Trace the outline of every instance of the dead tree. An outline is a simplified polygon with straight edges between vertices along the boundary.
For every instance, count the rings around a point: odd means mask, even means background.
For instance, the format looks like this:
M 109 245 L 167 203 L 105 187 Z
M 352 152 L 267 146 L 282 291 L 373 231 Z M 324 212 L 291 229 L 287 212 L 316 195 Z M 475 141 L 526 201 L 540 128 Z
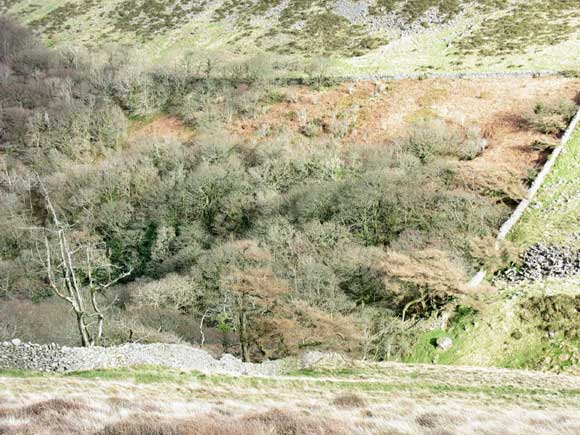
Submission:
M 113 277 L 112 270 L 114 270 L 103 250 L 93 243 L 71 246 L 68 238 L 69 228 L 60 220 L 45 189 L 44 194 L 47 209 L 53 221 L 53 228 L 45 229 L 44 243 L 45 247 L 44 266 L 49 284 L 54 294 L 69 304 L 75 313 L 78 328 L 83 346 L 88 347 L 99 345 L 102 338 L 105 319 L 104 313 L 105 309 L 99 305 L 99 296 L 103 294 L 105 290 L 131 274 L 132 270 L 118 273 Z

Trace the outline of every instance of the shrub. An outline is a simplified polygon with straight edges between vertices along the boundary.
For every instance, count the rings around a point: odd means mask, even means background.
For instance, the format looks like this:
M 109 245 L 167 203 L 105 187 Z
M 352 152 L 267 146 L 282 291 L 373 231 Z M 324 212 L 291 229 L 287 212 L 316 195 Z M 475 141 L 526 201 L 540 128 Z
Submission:
M 463 138 L 460 132 L 456 128 L 449 126 L 442 121 L 438 120 L 431 120 L 427 121 L 423 120 L 412 127 L 407 136 L 400 144 L 403 150 L 407 150 L 424 162 L 432 161 L 435 156 L 456 155 L 463 145 Z
M 46 72 L 57 67 L 60 63 L 60 59 L 55 53 L 48 50 L 45 48 L 38 47 L 34 48 L 28 48 L 17 53 L 13 57 L 14 71 L 19 74 L 31 74 L 37 71 L 42 71 Z
M 128 285 L 128 290 L 137 305 L 151 306 L 156 308 L 167 307 L 181 308 L 191 306 L 193 302 L 193 295 L 191 291 L 192 283 L 190 277 L 176 274 L 168 274 L 162 278 L 152 281 L 137 281 Z
M 462 160 L 472 160 L 478 156 L 484 150 L 487 145 L 487 140 L 483 138 L 481 132 L 479 128 L 472 128 L 467 131 L 465 140 L 463 144 L 458 148 L 457 153 L 458 157 Z
M 567 127 L 569 122 L 573 117 L 577 111 L 577 107 L 572 101 L 566 100 L 539 101 L 534 108 L 525 118 L 528 125 L 532 128 L 542 133 L 547 134 L 554 135 L 564 131 Z
M 50 299 L 36 303 L 29 301 L 1 301 L 0 306 L 0 322 L 5 328 L 0 329 L 0 333 L 9 335 L 0 337 L 0 341 L 17 337 L 24 341 L 29 341 L 41 344 L 58 343 L 64 345 L 74 346 L 79 344 L 79 340 L 75 322 L 68 311 L 65 304 Z
M 403 140 L 399 141 L 399 145 L 404 151 L 409 152 L 417 157 L 424 163 L 433 161 L 435 157 L 453 157 L 462 160 L 471 160 L 475 158 L 484 150 L 487 145 L 487 140 L 482 137 L 481 131 L 477 128 L 470 128 L 465 131 L 455 126 L 447 124 L 440 120 L 423 120 L 413 126 L 410 130 L 407 136 Z
M 37 46 L 37 43 L 31 31 L 25 27 L 18 24 L 12 19 L 6 16 L 0 16 L 0 62 L 5 62 L 9 63 L 13 60 L 14 56 L 26 49 Z
M 365 339 L 363 344 L 365 357 L 380 361 L 402 360 L 406 357 L 411 354 L 416 344 L 418 335 L 421 331 L 421 327 L 414 327 L 417 320 L 402 320 L 383 308 L 370 308 L 364 311 L 365 321 Z
M 384 263 L 387 285 L 392 296 L 392 306 L 402 314 L 403 318 L 411 313 L 415 313 L 419 315 L 427 315 L 433 310 L 446 303 L 452 297 L 461 292 L 466 279 L 465 273 L 453 263 L 447 253 L 434 249 L 428 249 L 405 254 L 393 252 L 388 252 Z
M 116 148 L 125 138 L 128 124 L 124 114 L 118 107 L 112 104 L 96 104 L 86 105 L 78 101 L 74 101 L 70 103 L 61 103 L 53 106 L 42 116 L 35 117 L 28 123 L 27 140 L 28 144 L 39 146 L 47 150 L 52 148 L 56 149 L 68 157 L 79 159 L 86 155 L 94 155 L 99 154 L 107 148 Z
M 165 343 L 174 344 L 182 342 L 181 338 L 176 334 L 174 330 L 168 329 L 163 329 L 163 325 L 155 327 L 145 324 L 137 319 L 133 318 L 116 318 L 111 321 L 104 334 L 103 341 L 103 345 L 110 346 L 120 345 L 128 342 L 149 343 Z

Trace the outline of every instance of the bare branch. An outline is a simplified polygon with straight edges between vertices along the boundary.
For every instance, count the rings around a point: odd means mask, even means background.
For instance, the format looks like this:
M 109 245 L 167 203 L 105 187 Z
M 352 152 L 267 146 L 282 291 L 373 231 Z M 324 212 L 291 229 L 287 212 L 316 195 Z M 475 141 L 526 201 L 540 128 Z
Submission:
M 73 304 L 73 300 L 61 293 L 56 284 L 53 273 L 52 269 L 51 260 L 51 252 L 49 243 L 48 238 L 45 238 L 46 252 L 46 264 L 48 280 L 51 287 L 57 296 L 70 303 Z
M 114 285 L 120 281 L 121 280 L 131 275 L 133 271 L 132 267 L 130 270 L 120 275 L 113 280 L 104 285 L 100 285 L 98 286 L 99 290 L 100 291 L 104 290 Z
M 48 192 L 44 184 L 40 182 L 40 187 L 41 187 L 43 191 L 43 195 L 45 199 L 47 208 L 48 210 L 51 214 L 54 222 L 57 227 L 61 226 L 57 215 L 52 203 L 48 194 Z

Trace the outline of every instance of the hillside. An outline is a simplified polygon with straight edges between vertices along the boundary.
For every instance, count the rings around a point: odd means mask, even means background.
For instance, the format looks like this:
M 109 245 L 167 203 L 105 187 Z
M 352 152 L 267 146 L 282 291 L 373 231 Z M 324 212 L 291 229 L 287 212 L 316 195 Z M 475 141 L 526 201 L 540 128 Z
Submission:
M 206 57 L 228 61 L 262 57 L 275 58 L 284 74 L 300 74 L 303 70 L 303 59 L 320 56 L 332 59 L 328 67 L 334 74 L 417 73 L 440 71 L 469 71 L 570 70 L 580 68 L 578 27 L 580 11 L 574 0 L 481 0 L 477 1 L 455 0 L 315 0 L 163 0 L 148 1 L 138 0 L 1 0 L 0 7 L 37 31 L 49 45 L 82 45 L 88 47 L 102 47 L 112 43 L 140 47 L 146 57 L 157 63 L 168 64 Z
M 65 434 L 120 435 L 335 435 L 350 434 L 431 435 L 575 435 L 580 433 L 580 187 L 580 126 L 575 128 L 580 102 L 580 11 L 576 1 L 345 0 L 105 0 L 0 0 L 0 43 L 0 435 Z M 529 199 L 542 168 L 552 170 L 507 240 L 497 240 L 506 219 Z M 483 285 L 469 286 L 470 277 L 487 272 Z M 448 74 L 454 71 L 482 71 L 486 74 Z
M 473 273 L 491 263 L 490 273 L 517 264 L 517 246 L 500 256 L 490 248 L 501 224 L 509 216 L 577 110 L 579 79 L 564 75 L 339 82 L 322 73 L 300 80 L 273 80 L 273 64 L 233 63 L 210 74 L 183 64 L 160 70 L 124 48 L 92 52 L 46 49 L 30 31 L 2 17 L 0 104 L 0 201 L 0 276 L 0 338 L 73 346 L 116 345 L 128 342 L 203 344 L 216 353 L 234 353 L 246 360 L 278 359 L 313 349 L 345 352 L 355 357 L 383 360 L 453 361 L 458 358 L 441 354 L 432 344 L 434 325 L 466 328 L 484 301 L 485 291 L 471 296 L 465 285 Z M 521 361 L 513 366 L 537 368 L 538 361 Z M 503 352 L 487 363 L 505 365 Z

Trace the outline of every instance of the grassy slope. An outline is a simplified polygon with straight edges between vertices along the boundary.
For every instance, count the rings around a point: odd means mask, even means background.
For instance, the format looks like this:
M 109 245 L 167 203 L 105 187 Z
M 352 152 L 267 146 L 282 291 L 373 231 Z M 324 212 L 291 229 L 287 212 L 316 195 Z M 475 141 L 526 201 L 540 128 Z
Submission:
M 574 246 L 580 248 L 580 190 L 578 186 L 578 180 L 580 172 L 580 131 L 577 131 L 543 186 L 541 191 L 534 200 L 513 233 L 512 238 L 519 246 L 527 247 L 540 242 L 545 244 Z
M 580 374 L 580 341 L 573 331 L 566 335 L 560 328 L 567 324 L 580 324 L 580 318 L 572 313 L 571 317 L 545 307 L 543 301 L 546 296 L 559 303 L 570 306 L 578 305 L 580 294 L 580 277 L 565 279 L 552 279 L 540 282 L 519 284 L 514 286 L 503 286 L 499 292 L 467 297 L 463 302 L 478 309 L 477 314 L 461 318 L 447 330 L 437 329 L 422 336 L 408 361 L 540 369 L 563 370 L 569 373 Z M 580 171 L 580 130 L 577 130 L 535 199 L 512 234 L 513 242 L 522 247 L 527 247 L 535 243 L 574 245 L 580 247 L 578 232 L 580 220 L 580 198 L 578 186 L 578 175 Z M 450 336 L 454 341 L 454 346 L 446 352 L 437 351 L 430 343 L 439 336 Z M 521 305 L 531 302 L 533 306 L 531 312 L 525 313 Z
M 320 422 L 329 419 L 346 433 L 395 433 L 399 434 L 436 433 L 483 433 L 539 434 L 544 433 L 572 433 L 580 427 L 580 420 L 573 410 L 580 400 L 580 378 L 510 370 L 440 367 L 394 364 L 359 364 L 355 367 L 301 371 L 278 377 L 235 377 L 224 375 L 207 375 L 151 368 L 74 373 L 70 375 L 32 375 L 15 372 L 0 372 L 0 426 L 21 424 L 74 433 L 79 424 L 88 432 L 108 423 L 113 424 L 120 420 L 169 419 L 199 419 L 203 415 L 246 418 L 273 409 L 302 418 L 312 418 Z M 67 412 L 63 405 L 73 400 L 78 409 Z M 280 429 L 274 433 L 304 433 Z M 41 411 L 52 406 L 62 408 L 56 411 Z M 10 416 L 19 409 L 20 420 Z M 34 414 L 26 415 L 27 410 L 35 410 Z M 62 402 L 49 402 L 59 398 Z M 221 429 L 226 433 L 238 433 Z
M 257 23 L 253 20 L 268 11 L 268 6 L 259 11 L 243 6 L 235 18 L 217 15 L 221 1 L 209 1 L 197 12 L 188 15 L 182 12 L 170 13 L 155 25 L 155 18 L 160 16 L 155 9 L 142 7 L 141 1 L 129 0 L 46 0 L 4 0 L 0 5 L 10 5 L 9 10 L 25 22 L 33 25 L 54 45 L 67 44 L 102 45 L 112 42 L 132 44 L 137 43 L 147 55 L 162 63 L 173 62 L 188 51 L 201 55 L 217 52 L 221 58 L 232 59 L 245 58 L 261 53 L 284 57 L 290 60 L 300 60 L 318 47 L 323 47 L 325 55 L 334 58 L 335 73 L 408 73 L 432 71 L 462 71 L 571 69 L 580 68 L 580 40 L 574 26 L 580 22 L 580 12 L 563 0 L 553 4 L 547 0 L 535 0 L 521 8 L 518 1 L 506 2 L 479 1 L 480 9 L 468 5 L 466 14 L 455 17 L 449 24 L 435 25 L 419 34 L 404 35 L 398 30 L 373 32 L 366 28 L 358 28 L 332 14 L 332 4 L 331 0 L 320 0 L 311 3 L 294 1 L 290 3 L 287 23 L 274 18 Z M 327 20 L 315 21 L 308 31 L 299 31 L 290 35 L 284 32 L 302 17 L 325 16 Z M 319 41 L 312 44 L 312 32 L 319 34 Z M 274 5 L 280 2 L 264 0 L 259 4 Z M 130 11 L 128 16 L 118 15 L 123 10 Z M 378 44 L 378 40 L 389 41 L 387 45 Z M 415 4 L 429 4 L 438 2 L 424 1 Z M 236 0 L 231 4 L 240 4 L 244 1 Z M 171 0 L 183 5 L 188 2 Z M 349 57 L 356 51 L 358 57 Z M 142 13 L 145 18 L 136 20 Z M 328 35 L 324 29 L 331 29 Z

